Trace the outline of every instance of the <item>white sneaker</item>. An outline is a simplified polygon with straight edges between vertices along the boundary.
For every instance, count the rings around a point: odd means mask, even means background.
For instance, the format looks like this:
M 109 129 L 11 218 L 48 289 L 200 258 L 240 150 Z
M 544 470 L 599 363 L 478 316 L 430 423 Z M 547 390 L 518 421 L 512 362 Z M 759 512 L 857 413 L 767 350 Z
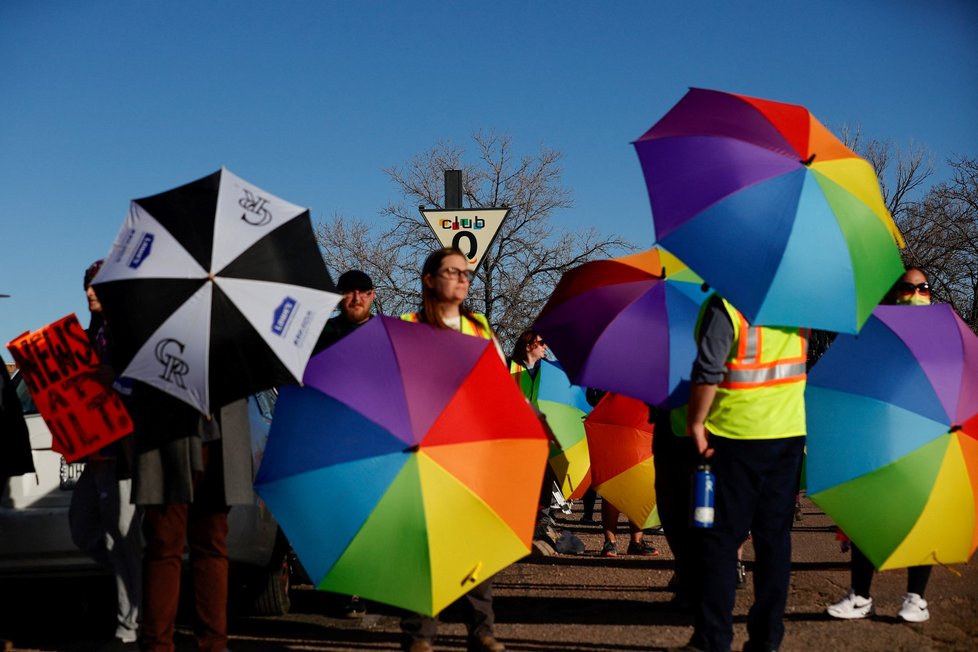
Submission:
M 827 613 L 834 618 L 845 619 L 859 619 L 864 618 L 870 615 L 874 612 L 872 598 L 866 598 L 856 595 L 851 588 L 848 593 L 843 599 L 827 608 Z
M 915 593 L 907 593 L 904 597 L 903 604 L 897 615 L 904 621 L 917 623 L 929 620 L 928 602 L 919 595 Z

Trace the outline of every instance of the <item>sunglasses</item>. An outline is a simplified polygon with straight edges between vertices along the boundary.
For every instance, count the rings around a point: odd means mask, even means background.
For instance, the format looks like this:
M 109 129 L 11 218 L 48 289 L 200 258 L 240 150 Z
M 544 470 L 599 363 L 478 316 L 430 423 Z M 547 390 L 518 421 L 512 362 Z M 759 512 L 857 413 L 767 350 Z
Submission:
M 911 294 L 917 292 L 923 295 L 929 295 L 931 291 L 931 286 L 927 282 L 916 284 L 917 285 L 907 282 L 902 282 L 897 285 L 897 290 L 899 294 Z

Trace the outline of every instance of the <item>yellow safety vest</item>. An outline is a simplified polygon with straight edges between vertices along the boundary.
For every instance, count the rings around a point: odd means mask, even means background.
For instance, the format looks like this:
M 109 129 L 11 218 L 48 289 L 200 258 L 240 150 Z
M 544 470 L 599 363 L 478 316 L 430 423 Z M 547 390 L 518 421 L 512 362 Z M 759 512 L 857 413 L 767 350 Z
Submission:
M 707 428 L 715 435 L 739 439 L 777 439 L 806 435 L 806 421 L 804 397 L 809 329 L 751 326 L 733 306 L 723 299 L 723 304 L 733 324 L 734 330 L 733 344 L 726 362 L 726 373 L 718 387 L 717 393 L 706 421 Z
M 487 319 L 485 316 L 479 313 L 470 313 L 461 316 L 460 325 L 460 332 L 464 334 L 476 336 L 488 340 L 492 340 L 492 331 Z M 401 315 L 401 319 L 412 322 L 419 322 L 419 313 L 407 313 Z
M 540 375 L 539 370 L 535 376 L 531 376 L 526 367 L 512 359 L 510 363 L 510 373 L 524 395 L 531 402 L 536 401 L 538 396 Z

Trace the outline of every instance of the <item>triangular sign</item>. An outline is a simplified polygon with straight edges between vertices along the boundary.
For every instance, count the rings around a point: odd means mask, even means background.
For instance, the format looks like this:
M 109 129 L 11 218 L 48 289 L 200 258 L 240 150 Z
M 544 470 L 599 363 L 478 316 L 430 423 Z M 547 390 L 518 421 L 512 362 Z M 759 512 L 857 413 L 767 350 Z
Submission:
M 429 209 L 419 208 L 422 215 L 442 245 L 446 247 L 455 247 L 461 250 L 468 260 L 468 269 L 474 272 L 480 264 L 484 254 L 488 249 L 509 212 L 510 208 L 442 209 Z

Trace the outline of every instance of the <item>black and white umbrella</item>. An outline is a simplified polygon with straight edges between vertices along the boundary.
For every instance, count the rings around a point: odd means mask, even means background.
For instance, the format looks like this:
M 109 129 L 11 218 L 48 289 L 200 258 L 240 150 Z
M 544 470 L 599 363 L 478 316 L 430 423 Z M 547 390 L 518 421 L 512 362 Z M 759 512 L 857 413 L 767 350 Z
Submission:
M 188 403 L 205 414 L 256 390 L 299 381 L 326 321 L 339 300 L 316 243 L 308 210 L 274 196 L 223 169 L 207 177 L 165 192 L 131 202 L 129 213 L 107 258 L 93 282 L 111 330 L 110 346 L 113 364 L 122 375 L 145 382 Z

